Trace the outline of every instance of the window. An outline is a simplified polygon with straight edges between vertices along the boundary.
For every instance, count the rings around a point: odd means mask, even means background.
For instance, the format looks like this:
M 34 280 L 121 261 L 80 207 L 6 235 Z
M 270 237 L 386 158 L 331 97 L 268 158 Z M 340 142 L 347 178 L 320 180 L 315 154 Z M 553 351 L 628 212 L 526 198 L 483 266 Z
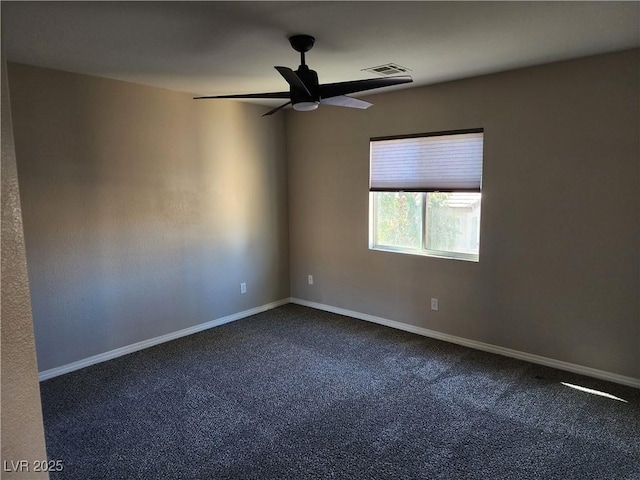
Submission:
M 483 129 L 396 137 L 374 138 L 370 143 L 370 248 L 381 250 L 475 261 L 479 261 L 480 221 L 483 144 Z

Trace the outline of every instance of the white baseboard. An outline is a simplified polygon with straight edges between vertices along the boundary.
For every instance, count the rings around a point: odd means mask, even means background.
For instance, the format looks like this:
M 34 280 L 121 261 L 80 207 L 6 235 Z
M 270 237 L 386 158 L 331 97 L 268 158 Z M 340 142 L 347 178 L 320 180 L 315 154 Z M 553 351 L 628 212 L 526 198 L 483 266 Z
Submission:
M 157 337 L 146 340 L 122 347 L 87 358 L 58 367 L 39 372 L 39 380 L 42 381 L 89 366 L 106 361 L 153 346 L 215 327 L 281 306 L 290 302 L 290 298 L 286 298 L 277 301 L 223 317 L 201 324 Z
M 106 361 L 153 346 L 188 335 L 196 333 L 275 308 L 288 303 L 293 303 L 358 319 L 464 346 L 555 368 L 637 388 L 640 388 L 640 379 L 616 374 L 609 372 L 510 349 L 451 335 L 363 313 L 319 303 L 296 298 L 286 298 L 280 300 L 184 329 L 106 352 L 58 367 L 40 372 L 38 380 L 42 381 L 89 366 Z
M 553 359 L 493 345 L 447 334 L 371 315 L 297 298 L 290 298 L 291 303 L 297 304 L 383 325 L 421 335 L 472 348 L 555 368 L 613 382 L 631 387 L 640 388 L 640 379 L 620 375 L 605 371 Z

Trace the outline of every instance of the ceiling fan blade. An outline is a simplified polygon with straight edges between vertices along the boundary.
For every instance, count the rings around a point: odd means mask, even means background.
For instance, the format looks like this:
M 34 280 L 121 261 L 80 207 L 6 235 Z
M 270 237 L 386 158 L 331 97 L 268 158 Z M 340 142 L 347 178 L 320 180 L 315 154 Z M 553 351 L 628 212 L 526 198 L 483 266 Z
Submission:
M 247 94 L 230 95 L 208 96 L 193 97 L 193 99 L 222 99 L 245 98 L 254 98 L 258 99 L 262 98 L 269 99 L 290 99 L 290 92 L 273 92 L 271 93 Z
M 293 70 L 287 67 L 278 66 L 273 67 L 282 75 L 290 86 L 305 93 L 309 96 L 312 96 L 307 87 L 304 83 Z
M 271 115 L 275 113 L 281 109 L 291 104 L 291 101 L 288 102 L 262 115 L 263 117 Z
M 413 81 L 411 76 L 395 76 L 393 77 L 379 78 L 360 80 L 342 82 L 327 84 L 323 84 L 319 86 L 319 92 L 322 99 L 368 90 L 391 86 L 406 83 L 410 83 Z
M 343 95 L 342 95 L 321 99 L 320 104 L 327 105 L 345 107 L 362 109 L 366 109 L 373 105 L 371 103 L 366 101 Z

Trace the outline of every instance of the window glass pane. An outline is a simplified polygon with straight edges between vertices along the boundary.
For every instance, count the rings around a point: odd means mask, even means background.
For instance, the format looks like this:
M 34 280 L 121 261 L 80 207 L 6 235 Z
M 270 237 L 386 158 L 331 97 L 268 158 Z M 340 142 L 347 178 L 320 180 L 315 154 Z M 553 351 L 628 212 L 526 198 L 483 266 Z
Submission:
M 474 193 L 454 192 L 450 193 L 438 192 L 429 192 L 427 196 L 426 229 L 426 249 L 433 250 L 475 254 L 479 254 L 479 235 L 480 215 L 481 193 Z
M 422 245 L 422 215 L 423 193 L 405 192 L 377 192 L 375 196 L 376 206 L 376 245 L 411 248 L 419 249 Z

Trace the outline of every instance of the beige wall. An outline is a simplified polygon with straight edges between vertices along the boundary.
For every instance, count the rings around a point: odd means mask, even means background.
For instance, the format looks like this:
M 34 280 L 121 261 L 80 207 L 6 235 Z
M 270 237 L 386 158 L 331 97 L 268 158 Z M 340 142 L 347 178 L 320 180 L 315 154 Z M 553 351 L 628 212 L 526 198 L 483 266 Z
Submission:
M 34 473 L 35 461 L 47 460 L 46 454 L 42 418 L 28 280 L 25 255 L 24 242 L 11 120 L 4 58 L 2 64 L 2 116 L 1 195 L 2 207 L 1 234 L 1 328 L 1 412 L 2 478 L 48 478 L 47 473 Z
M 289 297 L 288 232 L 284 122 L 282 117 L 262 118 L 263 107 L 228 101 L 195 101 L 187 94 L 105 79 L 9 63 L 9 74 L 28 266 L 39 368 L 43 371 Z M 247 294 L 240 295 L 240 282 L 247 282 Z
M 508 72 L 466 80 L 369 96 L 374 106 L 365 112 L 326 107 L 309 114 L 292 112 L 287 118 L 290 206 L 291 296 L 376 316 L 452 335 L 640 379 L 639 260 L 639 120 L 639 54 L 636 50 Z M 370 137 L 472 128 L 484 127 L 484 166 L 480 263 L 476 263 L 373 251 L 368 250 L 368 178 Z M 440 311 L 430 311 L 430 297 L 440 298 Z M 314 274 L 315 285 L 307 286 L 307 274 Z
M 638 54 L 635 50 L 369 97 L 376 105 L 365 112 L 325 107 L 313 112 L 261 118 L 264 108 L 231 102 L 193 102 L 188 95 L 104 79 L 9 64 L 26 242 L 40 371 L 287 297 L 290 258 L 291 296 L 640 379 L 639 271 Z M 368 145 L 369 137 L 478 127 L 485 128 L 484 188 L 480 263 L 473 263 L 370 251 L 368 246 Z M 440 312 L 429 311 L 429 298 L 440 298 Z M 248 295 L 239 296 L 239 282 L 248 282 Z M 315 274 L 315 286 L 305 284 L 308 273 Z

